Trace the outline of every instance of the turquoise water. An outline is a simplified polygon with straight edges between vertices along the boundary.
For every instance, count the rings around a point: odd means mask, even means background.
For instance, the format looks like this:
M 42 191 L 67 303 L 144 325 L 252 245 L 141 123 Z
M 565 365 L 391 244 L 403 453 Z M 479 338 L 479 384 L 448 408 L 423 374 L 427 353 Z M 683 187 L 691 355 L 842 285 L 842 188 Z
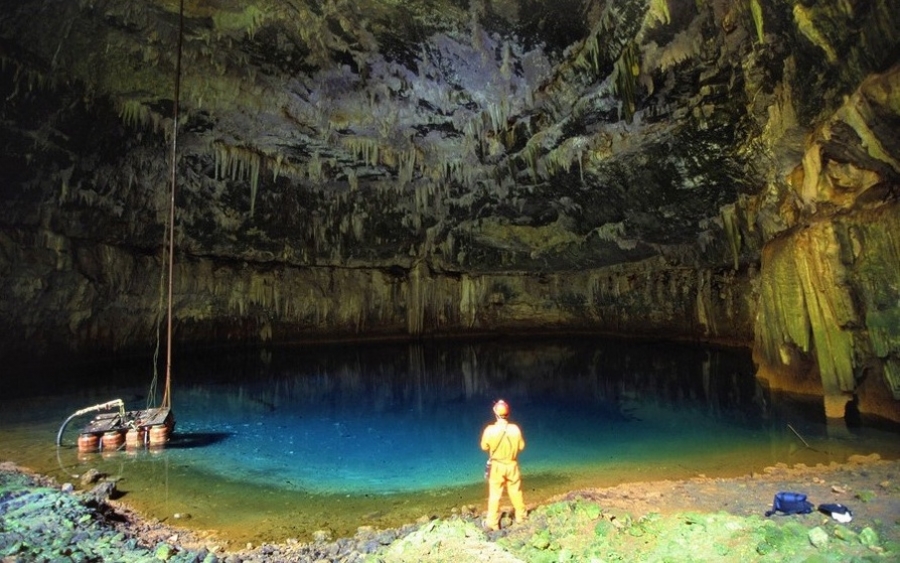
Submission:
M 478 446 L 481 430 L 491 420 L 492 401 L 502 397 L 512 405 L 512 419 L 522 427 L 527 445 L 520 459 L 531 499 L 570 487 L 619 480 L 744 473 L 777 463 L 842 461 L 855 453 L 900 457 L 897 433 L 869 427 L 852 432 L 840 425 L 826 424 L 819 406 L 772 395 L 755 380 L 748 352 L 646 342 L 581 339 L 528 341 L 440 342 L 413 345 L 377 344 L 323 348 L 283 348 L 184 353 L 176 359 L 173 404 L 178 426 L 171 442 L 163 452 L 78 454 L 73 446 L 79 429 L 90 417 L 76 420 L 65 431 L 63 449 L 53 447 L 59 425 L 76 409 L 121 397 L 129 409 L 144 408 L 151 371 L 146 361 L 132 360 L 90 366 L 85 377 L 69 374 L 49 383 L 38 383 L 24 372 L 9 380 L 0 403 L 0 459 L 9 459 L 64 478 L 95 466 L 122 477 L 131 499 L 150 512 L 185 510 L 169 502 L 159 506 L 160 484 L 178 489 L 177 496 L 205 526 L 222 527 L 215 514 L 231 495 L 230 517 L 263 518 L 254 506 L 262 493 L 272 496 L 264 517 L 290 521 L 298 503 L 313 506 L 322 498 L 370 498 L 460 490 L 450 505 L 480 497 L 484 456 Z M 280 509 L 277 501 L 280 495 L 294 500 Z M 344 515 L 349 521 L 371 506 Z M 326 510 L 317 518 L 331 522 L 334 518 Z

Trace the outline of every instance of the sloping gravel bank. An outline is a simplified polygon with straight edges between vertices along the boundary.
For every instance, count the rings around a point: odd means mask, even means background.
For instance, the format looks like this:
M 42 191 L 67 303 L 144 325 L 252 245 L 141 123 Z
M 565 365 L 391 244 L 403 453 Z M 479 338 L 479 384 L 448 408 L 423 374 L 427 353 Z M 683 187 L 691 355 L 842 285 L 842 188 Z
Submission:
M 900 562 L 900 461 L 883 461 L 874 455 L 827 466 L 775 466 L 759 474 L 729 479 L 699 477 L 690 480 L 631 483 L 609 488 L 574 491 L 532 509 L 528 521 L 487 535 L 478 525 L 477 508 L 463 506 L 458 515 L 447 519 L 425 516 L 418 522 L 393 531 L 361 527 L 354 537 L 333 541 L 323 534 L 311 543 L 293 542 L 249 547 L 239 552 L 224 552 L 213 538 L 143 519 L 107 497 L 115 495 L 115 485 L 98 475 L 84 475 L 78 490 L 26 472 L 11 464 L 0 464 L 0 557 L 3 562 L 77 561 L 253 563 L 264 562 L 331 562 L 336 563 L 463 562 L 511 563 L 518 562 L 621 561 L 848 562 Z M 840 503 L 853 509 L 853 521 L 843 524 L 820 512 L 801 515 L 764 517 L 775 492 L 782 490 L 805 492 L 815 504 Z

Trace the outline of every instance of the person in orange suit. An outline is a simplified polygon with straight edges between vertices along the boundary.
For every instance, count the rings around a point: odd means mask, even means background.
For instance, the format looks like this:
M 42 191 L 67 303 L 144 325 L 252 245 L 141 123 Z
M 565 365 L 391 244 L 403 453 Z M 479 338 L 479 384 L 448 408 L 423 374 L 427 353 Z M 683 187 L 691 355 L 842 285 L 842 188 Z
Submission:
M 499 506 L 501 497 L 505 488 L 514 509 L 516 523 L 525 521 L 527 513 L 521 488 L 521 475 L 517 457 L 526 445 L 520 427 L 508 421 L 510 406 L 502 399 L 494 403 L 493 410 L 497 421 L 485 427 L 481 439 L 481 449 L 489 453 L 489 465 L 486 475 L 489 486 L 488 511 L 484 524 L 485 528 L 492 531 L 500 530 Z

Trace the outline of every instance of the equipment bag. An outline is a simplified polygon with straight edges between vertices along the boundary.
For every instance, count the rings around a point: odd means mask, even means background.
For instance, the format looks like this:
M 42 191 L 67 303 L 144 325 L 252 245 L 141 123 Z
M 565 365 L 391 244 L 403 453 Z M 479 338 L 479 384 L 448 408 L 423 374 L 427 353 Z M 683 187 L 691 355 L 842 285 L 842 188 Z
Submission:
M 766 516 L 770 516 L 778 512 L 789 515 L 794 514 L 807 514 L 812 512 L 814 508 L 813 504 L 807 500 L 807 495 L 802 493 L 790 492 L 781 491 L 775 494 L 772 509 L 765 513 Z
M 822 513 L 830 516 L 837 521 L 842 523 L 846 523 L 852 521 L 852 511 L 847 507 L 841 504 L 833 503 L 835 504 L 822 504 L 818 506 L 818 511 Z

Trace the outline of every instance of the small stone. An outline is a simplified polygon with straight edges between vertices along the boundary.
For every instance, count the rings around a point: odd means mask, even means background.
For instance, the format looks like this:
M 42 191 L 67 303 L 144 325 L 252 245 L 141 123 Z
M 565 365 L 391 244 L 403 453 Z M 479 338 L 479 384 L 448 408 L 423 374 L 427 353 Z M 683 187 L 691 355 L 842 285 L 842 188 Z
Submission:
M 839 525 L 834 528 L 834 536 L 839 539 L 847 542 L 855 540 L 859 536 L 854 532 L 845 526 Z
M 542 533 L 537 533 L 531 538 L 530 545 L 536 549 L 541 550 L 545 550 L 549 548 L 551 542 L 548 534 Z
M 878 547 L 880 540 L 878 534 L 871 527 L 866 527 L 860 532 L 859 537 L 860 542 L 870 548 Z
M 91 468 L 83 474 L 80 479 L 81 484 L 85 486 L 93 484 L 100 480 L 104 475 L 95 468 Z
M 827 533 L 822 528 L 818 526 L 809 531 L 808 536 L 810 543 L 817 548 L 821 549 L 827 545 L 829 541 L 829 537 Z
M 846 494 L 846 489 L 837 485 L 832 485 L 831 490 L 833 493 L 840 494 Z
M 323 530 L 318 530 L 313 532 L 312 536 L 315 542 L 322 543 L 330 541 L 332 537 L 332 531 L 325 529 L 321 529 Z
M 72 493 L 74 490 L 74 486 L 70 483 L 64 483 L 61 488 L 62 493 Z
M 166 561 L 174 555 L 175 551 L 173 547 L 165 543 L 160 545 L 157 549 L 155 553 L 155 557 L 161 560 Z

